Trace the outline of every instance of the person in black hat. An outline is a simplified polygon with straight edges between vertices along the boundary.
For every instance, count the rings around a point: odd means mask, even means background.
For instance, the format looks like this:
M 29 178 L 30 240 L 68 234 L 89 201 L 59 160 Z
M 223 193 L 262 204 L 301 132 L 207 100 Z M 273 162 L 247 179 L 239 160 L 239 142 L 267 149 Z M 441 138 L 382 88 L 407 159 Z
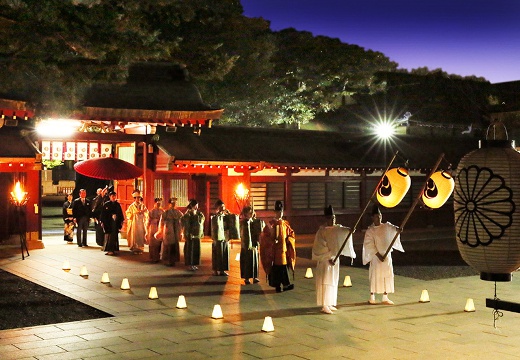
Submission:
M 124 220 L 124 215 L 121 206 L 117 200 L 115 191 L 111 191 L 109 194 L 109 201 L 105 202 L 100 216 L 105 235 L 105 239 L 103 249 L 106 253 L 106 255 L 115 255 L 119 250 L 119 232 L 122 227 Z
M 212 251 L 212 267 L 214 275 L 228 276 L 229 266 L 229 242 L 230 236 L 226 217 L 230 216 L 235 216 L 227 210 L 223 201 L 219 199 L 214 204 L 215 212 L 211 217 L 210 221 L 211 225 Z
M 394 277 L 391 253 L 393 249 L 404 252 L 403 248 L 400 241 L 400 235 L 397 236 L 394 244 L 391 244 L 397 233 L 402 232 L 398 227 L 388 222 L 382 223 L 382 215 L 378 205 L 374 204 L 372 211 L 372 218 L 373 224 L 369 226 L 365 234 L 363 246 L 363 265 L 369 264 L 370 295 L 369 304 L 376 304 L 375 294 L 383 294 L 382 299 L 382 304 L 391 305 L 395 303 L 389 299 L 387 293 L 394 293 Z M 390 247 L 390 249 L 385 259 L 383 256 Z
M 260 246 L 261 260 L 264 270 L 268 276 L 269 285 L 275 288 L 277 292 L 292 290 L 295 286 L 291 282 L 289 276 L 289 270 L 291 270 L 294 278 L 294 271 L 296 259 L 295 234 L 288 221 L 283 219 L 283 201 L 275 201 L 275 218 L 271 220 L 262 233 L 260 240 L 261 244 Z
M 199 209 L 198 203 L 196 199 L 191 199 L 187 207 L 187 209 L 182 219 L 185 240 L 184 251 L 185 264 L 189 270 L 194 271 L 198 270 L 198 266 L 200 265 L 201 253 L 201 240 L 204 235 L 204 226 L 205 216 Z
M 241 240 L 240 263 L 240 274 L 246 285 L 251 283 L 250 279 L 255 283 L 259 282 L 258 276 L 259 264 L 259 254 L 258 250 L 259 242 L 259 238 L 265 226 L 265 222 L 262 220 L 257 218 L 252 206 L 245 206 L 241 211 L 242 218 L 240 222 L 240 236 Z
M 91 203 L 91 214 L 94 221 L 96 237 L 96 242 L 99 246 L 103 246 L 104 242 L 104 232 L 102 227 L 100 218 L 104 203 L 109 200 L 107 193 L 108 191 L 108 185 L 104 188 L 98 188 L 96 192 L 96 196 L 94 198 Z
M 339 252 L 344 242 L 347 242 L 341 251 L 340 255 L 348 256 L 354 259 L 356 255 L 353 248 L 352 235 L 349 228 L 336 224 L 336 218 L 333 207 L 330 205 L 324 209 L 325 224 L 320 227 L 316 234 L 312 250 L 312 259 L 317 260 L 316 273 L 316 285 L 317 305 L 322 306 L 321 311 L 327 314 L 331 314 L 336 311 L 340 261 L 334 263 L 334 259 Z

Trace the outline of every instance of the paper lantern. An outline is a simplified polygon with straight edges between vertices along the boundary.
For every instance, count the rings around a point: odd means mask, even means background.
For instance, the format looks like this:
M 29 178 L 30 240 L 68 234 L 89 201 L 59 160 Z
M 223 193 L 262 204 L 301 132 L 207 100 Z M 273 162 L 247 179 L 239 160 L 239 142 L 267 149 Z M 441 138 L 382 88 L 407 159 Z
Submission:
M 70 264 L 68 260 L 65 260 L 62 266 L 62 270 L 66 271 L 67 272 L 71 270 Z
M 481 280 L 494 281 L 511 281 L 511 273 L 520 267 L 520 212 L 518 207 L 520 192 L 520 153 L 513 148 L 513 142 L 502 138 L 487 139 L 481 142 L 481 147 L 464 156 L 459 163 L 455 179 L 454 206 L 455 227 L 457 244 L 460 253 L 465 262 L 479 271 Z M 492 132 L 496 135 L 496 124 L 491 124 Z
M 214 305 L 214 308 L 212 314 L 212 318 L 215 319 L 221 319 L 223 318 L 223 314 L 220 305 L 216 304 L 218 305 Z
M 127 278 L 125 278 L 122 280 L 121 287 L 119 287 L 123 290 L 129 290 L 130 288 L 129 282 Z
M 346 275 L 344 280 L 343 287 L 352 287 L 352 284 L 350 276 Z
M 437 209 L 444 205 L 453 192 L 455 184 L 453 177 L 447 172 L 442 170 L 434 173 L 431 176 L 428 180 L 422 195 L 422 200 L 424 204 L 428 207 L 432 209 Z
M 109 276 L 107 272 L 104 272 L 101 279 L 101 283 L 108 284 L 106 283 L 110 283 L 110 281 Z
M 151 299 L 158 299 L 158 295 L 156 287 L 151 287 L 150 289 L 148 298 Z
M 262 326 L 262 331 L 266 332 L 270 332 L 274 331 L 274 325 L 271 317 L 270 316 L 266 316 L 264 319 L 263 328 Z
M 473 300 L 474 299 L 468 298 L 466 302 L 465 308 L 464 311 L 467 312 L 475 312 L 475 308 Z
M 80 276 L 85 277 L 83 278 L 87 278 L 88 277 L 88 273 L 87 269 L 85 265 L 83 265 L 80 269 Z
M 307 279 L 313 278 L 313 273 L 311 268 L 307 268 L 305 276 L 305 278 L 309 278 Z
M 430 302 L 429 295 L 427 290 L 422 290 L 422 291 L 419 302 L 424 303 Z
M 397 206 L 402 200 L 410 188 L 411 180 L 407 169 L 402 167 L 397 168 L 392 168 L 386 172 L 381 183 L 377 189 L 376 196 L 379 203 L 380 204 L 385 207 L 390 208 Z
M 187 307 L 187 306 L 185 298 L 183 295 L 180 295 L 177 302 L 176 307 L 180 309 L 188 308 Z

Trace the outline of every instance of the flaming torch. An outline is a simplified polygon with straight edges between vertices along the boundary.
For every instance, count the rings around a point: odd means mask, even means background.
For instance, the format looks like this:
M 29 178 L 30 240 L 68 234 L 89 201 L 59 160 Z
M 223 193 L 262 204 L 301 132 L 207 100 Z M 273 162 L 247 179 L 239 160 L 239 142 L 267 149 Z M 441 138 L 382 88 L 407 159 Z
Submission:
M 18 227 L 20 239 L 21 250 L 22 256 L 22 261 L 25 258 L 24 253 L 24 248 L 28 257 L 29 255 L 26 240 L 26 228 L 24 208 L 29 198 L 28 193 L 23 190 L 19 181 L 17 181 L 13 191 L 10 192 L 11 199 L 10 200 L 11 202 L 16 208 L 18 223 Z

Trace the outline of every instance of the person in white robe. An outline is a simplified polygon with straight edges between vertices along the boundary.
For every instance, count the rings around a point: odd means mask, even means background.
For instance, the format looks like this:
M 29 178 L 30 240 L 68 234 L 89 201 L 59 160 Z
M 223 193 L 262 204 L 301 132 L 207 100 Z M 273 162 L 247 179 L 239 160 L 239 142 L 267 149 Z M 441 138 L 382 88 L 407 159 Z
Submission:
M 336 261 L 334 264 L 334 259 L 345 241 L 347 242 L 341 251 L 340 255 L 347 256 L 354 259 L 356 256 L 353 246 L 352 235 L 350 229 L 336 223 L 336 219 L 333 207 L 330 206 L 324 209 L 324 214 L 326 218 L 326 224 L 320 227 L 316 234 L 312 250 L 312 259 L 317 260 L 316 273 L 316 285 L 317 305 L 322 306 L 321 311 L 326 314 L 331 314 L 336 310 L 339 278 L 340 262 Z
M 394 276 L 391 252 L 394 250 L 404 252 L 400 239 L 400 228 L 388 222 L 382 223 L 382 215 L 377 205 L 374 205 L 372 212 L 372 219 L 373 223 L 367 230 L 365 234 L 363 246 L 363 265 L 369 264 L 370 295 L 369 304 L 377 304 L 375 294 L 383 294 L 382 299 L 382 304 L 391 305 L 395 303 L 388 298 L 388 293 L 394 293 Z M 385 259 L 383 257 L 389 247 L 390 249 Z M 395 242 L 391 244 L 394 239 L 395 237 Z
M 133 192 L 134 202 L 126 209 L 127 229 L 127 239 L 130 250 L 135 254 L 141 254 L 143 253 L 146 240 L 149 211 L 143 203 L 143 199 L 137 190 Z

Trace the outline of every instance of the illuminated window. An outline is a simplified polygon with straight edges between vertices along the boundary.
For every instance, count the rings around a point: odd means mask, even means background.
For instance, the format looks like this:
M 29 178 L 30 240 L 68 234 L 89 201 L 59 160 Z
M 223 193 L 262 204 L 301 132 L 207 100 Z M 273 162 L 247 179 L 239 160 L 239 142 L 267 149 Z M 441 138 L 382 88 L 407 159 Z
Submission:
M 170 196 L 173 197 L 177 197 L 177 206 L 181 207 L 185 207 L 188 203 L 189 202 L 188 197 L 188 180 L 186 179 L 172 179 L 170 182 Z
M 260 183 L 251 183 L 250 196 L 253 200 L 255 210 L 274 210 L 274 204 L 276 200 L 285 200 L 285 189 L 284 182 L 276 182 Z
M 164 200 L 163 194 L 162 179 L 155 179 L 154 182 L 154 186 L 153 191 L 154 191 L 153 195 L 154 199 L 157 198 L 163 198 Z

